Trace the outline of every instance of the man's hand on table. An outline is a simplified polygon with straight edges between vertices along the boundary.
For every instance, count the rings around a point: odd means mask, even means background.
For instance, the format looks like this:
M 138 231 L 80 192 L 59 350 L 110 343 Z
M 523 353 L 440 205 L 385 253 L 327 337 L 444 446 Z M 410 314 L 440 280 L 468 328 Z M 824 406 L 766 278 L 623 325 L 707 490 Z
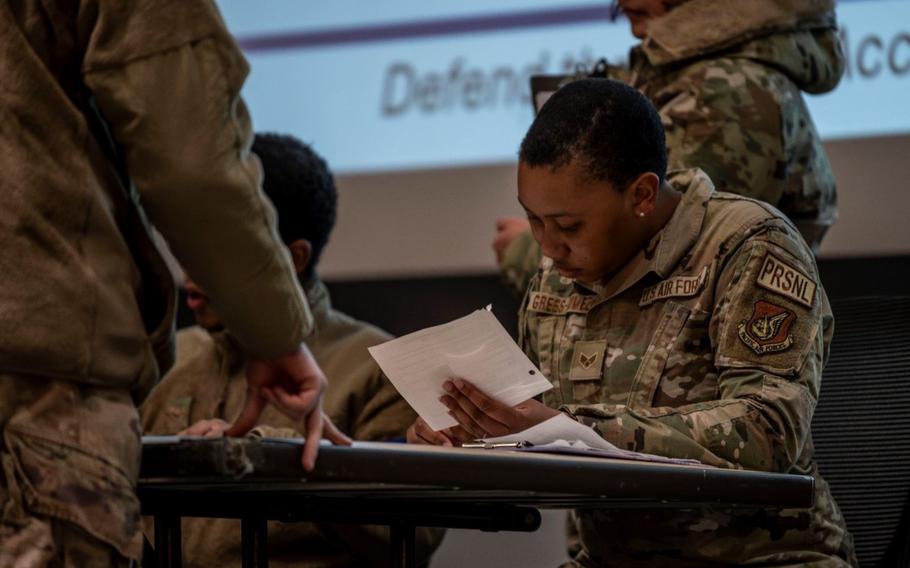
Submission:
M 305 469 L 310 472 L 315 464 L 320 439 L 324 437 L 337 444 L 349 445 L 352 441 L 339 430 L 323 412 L 321 402 L 326 383 L 325 377 L 306 345 L 302 344 L 294 352 L 268 360 L 251 359 L 246 370 L 248 388 L 246 402 L 239 418 L 223 432 L 227 436 L 242 436 L 255 426 L 266 404 L 271 403 L 283 413 L 292 419 L 302 421 L 307 429 L 302 461 Z
M 225 431 L 229 429 L 232 424 L 220 419 L 206 419 L 197 422 L 184 430 L 177 433 L 178 436 L 187 436 L 220 437 L 224 435 Z

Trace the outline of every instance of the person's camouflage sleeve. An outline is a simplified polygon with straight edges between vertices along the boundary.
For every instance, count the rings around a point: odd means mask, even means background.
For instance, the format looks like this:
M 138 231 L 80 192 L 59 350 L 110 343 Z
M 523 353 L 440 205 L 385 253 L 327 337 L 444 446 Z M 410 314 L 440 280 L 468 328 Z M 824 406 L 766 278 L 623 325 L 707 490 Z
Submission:
M 540 246 L 534 239 L 530 231 L 524 231 L 514 238 L 504 251 L 500 263 L 501 278 L 504 284 L 515 294 L 521 298 L 537 271 L 542 255 Z
M 787 175 L 787 162 L 782 143 L 783 126 L 780 105 L 774 94 L 763 85 L 769 79 L 767 71 L 760 66 L 733 59 L 715 59 L 697 64 L 697 72 L 691 69 L 684 83 L 674 82 L 671 89 L 656 94 L 670 100 L 659 109 L 666 135 L 669 168 L 698 167 L 704 170 L 721 191 L 735 191 L 739 194 L 773 204 L 777 204 L 784 190 L 783 182 Z
M 817 398 L 824 354 L 824 337 L 832 331 L 826 297 L 818 286 L 811 258 L 772 232 L 760 240 L 752 239 L 729 261 L 718 281 L 719 296 L 711 315 L 710 340 L 715 351 L 714 362 L 719 371 L 717 399 L 688 405 L 631 409 L 625 404 L 567 404 L 562 408 L 593 427 L 607 439 L 622 448 L 673 457 L 694 458 L 711 465 L 769 471 L 788 471 L 796 463 L 810 430 L 810 422 Z M 771 288 L 787 286 L 784 279 L 797 280 L 801 294 L 788 299 Z M 661 381 L 661 389 L 674 389 L 670 381 Z M 695 353 L 679 356 L 702 357 Z
M 835 181 L 819 137 L 798 88 L 782 74 L 744 58 L 706 59 L 689 67 L 685 75 L 652 92 L 646 86 L 644 90 L 653 100 L 668 101 L 658 107 L 665 128 L 670 168 L 699 167 L 707 173 L 720 191 L 729 191 L 775 205 L 794 221 L 809 244 L 817 248 L 825 232 L 836 217 Z
M 269 358 L 293 352 L 313 329 L 313 319 L 286 248 L 281 245 L 274 208 L 261 191 L 262 173 L 258 158 L 249 151 L 252 143 L 252 119 L 239 93 L 250 68 L 211 2 L 171 2 L 163 7 L 148 2 L 107 4 L 84 64 L 84 76 L 120 150 L 144 212 L 166 241 L 184 269 L 204 288 L 223 323 L 254 357 Z M 231 254 L 214 254 L 226 250 Z

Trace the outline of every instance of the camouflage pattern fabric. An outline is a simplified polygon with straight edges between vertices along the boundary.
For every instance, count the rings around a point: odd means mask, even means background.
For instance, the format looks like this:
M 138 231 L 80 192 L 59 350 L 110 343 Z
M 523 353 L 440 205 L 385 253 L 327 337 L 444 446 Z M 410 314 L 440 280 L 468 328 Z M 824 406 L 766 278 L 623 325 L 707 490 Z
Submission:
M 791 219 L 814 251 L 838 216 L 835 180 L 819 136 L 801 94 L 833 91 L 843 73 L 845 62 L 831 2 L 783 1 L 772 3 L 750 0 L 690 0 L 657 20 L 650 27 L 648 37 L 630 53 L 629 69 L 609 67 L 610 78 L 627 82 L 647 95 L 659 112 L 665 130 L 670 169 L 698 167 L 705 171 L 721 191 L 732 192 L 772 204 Z M 542 253 L 528 232 L 506 249 L 499 267 L 507 287 L 523 295 Z
M 30 517 L 25 526 L 0 525 L 0 568 L 51 566 L 63 568 L 125 568 L 136 565 L 118 553 L 108 545 L 94 538 L 74 525 L 54 519 L 43 519 L 36 517 Z
M 520 322 L 520 343 L 555 387 L 543 395 L 545 404 L 567 411 L 621 448 L 680 458 L 694 458 L 713 466 L 812 475 L 816 480 L 815 505 L 809 510 L 722 510 L 718 509 L 578 511 L 574 516 L 580 550 L 574 560 L 584 566 L 687 565 L 720 564 L 842 566 L 853 561 L 852 540 L 813 459 L 810 425 L 833 329 L 833 318 L 812 254 L 793 225 L 769 205 L 731 194 L 715 192 L 709 179 L 699 169 L 673 172 L 670 183 L 685 193 L 671 220 L 642 252 L 605 283 L 588 287 L 559 275 L 545 258 L 524 299 Z
M 382 373 L 367 351 L 368 347 L 392 339 L 384 331 L 332 309 L 328 292 L 321 282 L 315 280 L 306 285 L 306 293 L 315 322 L 315 332 L 307 340 L 307 345 L 328 379 L 322 407 L 337 426 L 356 440 L 381 441 L 404 437 L 405 431 L 418 417 Z M 244 369 L 246 356 L 235 340 L 223 331 L 213 334 L 197 327 L 179 331 L 177 339 L 177 363 L 154 390 L 140 409 L 145 433 L 151 434 L 174 434 L 203 419 L 220 418 L 230 422 L 241 410 L 246 388 Z M 368 565 L 368 561 L 380 564 L 388 558 L 389 531 L 387 527 L 371 526 L 269 522 L 269 566 L 324 568 Z M 183 519 L 184 567 L 214 567 L 241 566 L 240 523 L 237 519 Z M 303 426 L 282 414 L 273 407 L 267 407 L 251 434 L 269 437 L 301 437 Z M 426 562 L 445 534 L 441 529 L 419 528 L 416 541 L 418 559 Z M 147 533 L 152 535 L 152 522 L 146 522 Z
M 502 283 L 519 297 L 523 295 L 531 279 L 536 273 L 542 258 L 542 250 L 530 231 L 523 231 L 512 240 L 503 252 L 500 262 L 500 271 Z
M 72 566 L 116 566 L 141 556 L 142 540 L 138 500 L 134 494 L 140 455 L 140 435 L 138 414 L 127 391 L 31 377 L 2 374 L 0 378 L 0 427 L 2 431 L 0 497 L 2 516 L 0 523 L 0 566 L 40 566 L 46 564 Z
M 774 35 L 748 42 L 731 51 L 682 63 L 652 64 L 642 49 L 632 50 L 630 82 L 652 100 L 658 108 L 665 129 L 670 169 L 699 166 L 716 182 L 718 190 L 732 192 L 771 203 L 792 220 L 813 249 L 817 249 L 825 233 L 837 218 L 836 186 L 831 167 L 801 92 L 827 92 L 834 88 L 843 72 L 843 57 L 834 27 L 820 31 L 805 31 Z
M 253 127 L 239 94 L 249 67 L 212 2 L 134 0 L 129 2 L 16 0 L 0 7 L 0 106 L 5 117 L 0 132 L 0 268 L 0 417 L 3 507 L 0 534 L 3 566 L 65 565 L 89 566 L 95 549 L 103 566 L 115 555 L 138 560 L 141 553 L 139 503 L 134 493 L 140 455 L 139 420 L 128 389 L 141 401 L 167 364 L 176 296 L 173 284 L 143 216 L 165 237 L 186 269 L 208 290 L 226 322 L 251 353 L 266 358 L 295 349 L 311 329 L 311 317 L 297 283 L 291 259 L 279 241 L 273 208 L 261 193 L 259 160 L 248 152 Z M 89 120 L 89 94 L 116 142 L 132 183 L 124 188 Z M 78 550 L 83 558 L 69 561 L 69 552 Z

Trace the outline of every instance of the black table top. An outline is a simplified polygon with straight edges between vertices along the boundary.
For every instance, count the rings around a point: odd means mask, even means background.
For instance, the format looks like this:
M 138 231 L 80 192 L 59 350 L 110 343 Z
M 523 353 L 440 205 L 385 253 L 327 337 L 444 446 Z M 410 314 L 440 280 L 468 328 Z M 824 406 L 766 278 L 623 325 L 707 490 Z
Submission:
M 304 473 L 300 461 L 302 440 L 258 438 L 216 439 L 161 437 L 144 437 L 139 489 L 147 513 L 169 500 L 172 507 L 199 498 L 202 492 L 208 505 L 223 499 L 249 507 L 262 503 L 274 508 L 300 506 L 300 499 L 357 500 L 361 507 L 365 500 L 398 504 L 425 501 L 472 504 L 503 503 L 541 508 L 618 507 L 682 507 L 708 505 L 723 507 L 781 507 L 806 508 L 812 505 L 814 479 L 806 476 L 579 456 L 533 453 L 517 451 L 435 447 L 390 443 L 356 442 L 352 447 L 322 446 L 314 472 Z

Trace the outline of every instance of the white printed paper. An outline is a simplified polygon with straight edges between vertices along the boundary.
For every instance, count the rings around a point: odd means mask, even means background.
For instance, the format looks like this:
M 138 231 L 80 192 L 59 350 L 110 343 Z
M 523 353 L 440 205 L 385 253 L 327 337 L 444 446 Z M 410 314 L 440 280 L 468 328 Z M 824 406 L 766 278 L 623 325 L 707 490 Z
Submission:
M 551 384 L 519 348 L 490 311 L 478 310 L 471 314 L 443 325 L 427 328 L 370 348 L 369 352 L 402 396 L 427 423 L 436 431 L 458 424 L 439 400 L 444 393 L 442 383 L 453 378 L 461 378 L 470 382 L 483 392 L 507 405 L 516 405 L 552 388 Z
M 696 460 L 691 459 L 673 458 L 621 449 L 606 440 L 591 428 L 572 419 L 561 413 L 525 430 L 505 436 L 486 438 L 482 441 L 491 445 L 498 444 L 505 445 L 530 443 L 531 447 L 524 446 L 523 451 L 536 451 L 630 460 L 663 463 L 704 466 Z
M 591 428 L 576 421 L 565 414 L 561 413 L 525 430 L 509 435 L 484 439 L 483 441 L 493 444 L 499 444 L 527 442 L 536 446 L 541 446 L 562 440 L 572 443 L 581 442 L 588 447 L 597 449 L 622 451 L 602 437 Z

